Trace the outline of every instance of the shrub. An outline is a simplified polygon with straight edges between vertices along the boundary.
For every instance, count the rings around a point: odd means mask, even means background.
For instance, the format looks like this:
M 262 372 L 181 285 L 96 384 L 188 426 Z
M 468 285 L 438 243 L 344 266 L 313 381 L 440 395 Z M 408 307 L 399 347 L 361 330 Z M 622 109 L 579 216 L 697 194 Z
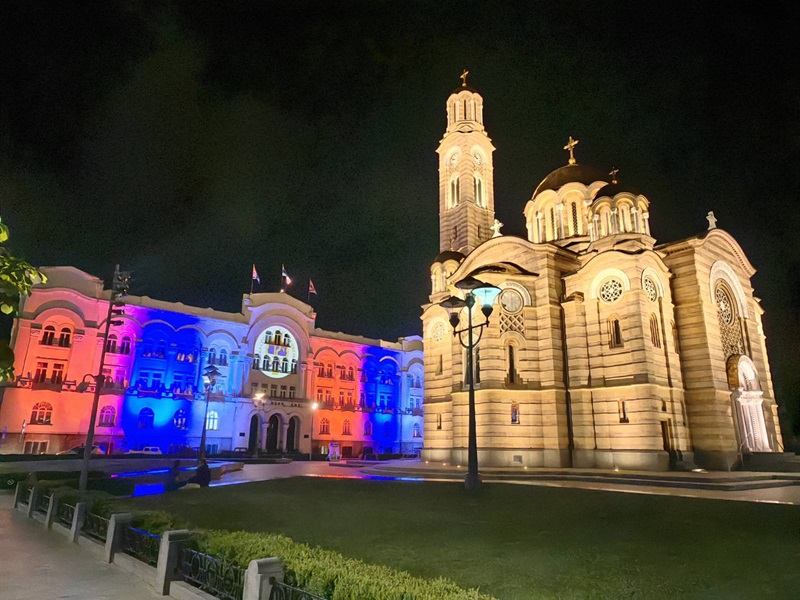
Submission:
M 153 511 L 144 511 L 135 513 L 133 521 L 134 526 L 154 534 L 163 535 L 164 531 L 180 529 L 184 528 L 185 524 L 168 512 L 155 510 Z
M 332 600 L 493 600 L 490 596 L 480 593 L 476 590 L 464 590 L 449 580 L 441 578 L 431 580 L 415 577 L 406 572 L 396 570 L 383 566 L 367 564 L 360 560 L 347 558 L 336 552 L 295 542 L 286 536 L 260 533 L 217 531 L 203 531 L 198 535 L 197 544 L 201 551 L 235 563 L 241 566 L 247 566 L 251 560 L 275 556 L 283 560 L 287 583 Z

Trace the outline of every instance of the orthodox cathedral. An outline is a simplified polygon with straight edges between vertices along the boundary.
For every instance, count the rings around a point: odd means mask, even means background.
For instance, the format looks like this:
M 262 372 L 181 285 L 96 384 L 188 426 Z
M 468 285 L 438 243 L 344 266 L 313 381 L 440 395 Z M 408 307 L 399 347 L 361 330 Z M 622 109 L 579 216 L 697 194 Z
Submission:
M 527 239 L 502 235 L 494 214 L 493 145 L 485 129 L 483 97 L 464 82 L 446 101 L 447 127 L 437 150 L 439 157 L 440 252 L 430 268 L 432 292 L 423 310 L 425 370 L 424 460 L 465 465 L 468 458 L 468 356 L 440 303 L 451 296 L 464 297 L 457 284 L 469 276 L 502 289 L 473 354 L 478 457 L 481 466 L 584 467 L 657 470 L 698 467 L 728 470 L 741 464 L 743 454 L 781 450 L 781 436 L 761 320 L 762 310 L 750 283 L 755 271 L 736 239 L 718 227 L 710 212 L 708 230 L 688 239 L 660 244 L 651 235 L 650 200 L 618 183 L 615 176 L 578 162 L 574 157 L 577 140 L 567 142 L 568 163 L 545 176 L 524 208 Z

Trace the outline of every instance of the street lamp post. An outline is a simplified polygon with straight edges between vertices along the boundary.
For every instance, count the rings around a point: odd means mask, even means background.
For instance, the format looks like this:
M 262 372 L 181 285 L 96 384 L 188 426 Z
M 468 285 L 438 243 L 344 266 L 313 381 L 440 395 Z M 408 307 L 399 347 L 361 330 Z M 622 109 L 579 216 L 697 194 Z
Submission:
M 467 490 L 476 490 L 481 484 L 478 470 L 478 462 L 475 405 L 474 375 L 473 358 L 474 349 L 481 339 L 483 328 L 489 324 L 489 318 L 493 310 L 493 303 L 501 290 L 495 286 L 481 282 L 471 277 L 467 277 L 455 285 L 465 293 L 465 299 L 451 296 L 439 304 L 448 311 L 450 324 L 453 328 L 453 335 L 458 337 L 461 346 L 467 349 L 468 356 L 466 377 L 468 388 L 468 470 L 465 479 L 465 486 Z M 485 322 L 473 325 L 472 312 L 476 302 L 480 303 L 482 312 L 486 318 Z M 466 306 L 468 315 L 468 323 L 466 328 L 458 329 L 460 318 L 459 311 Z M 467 343 L 465 344 L 463 338 L 463 333 L 467 333 Z M 478 329 L 477 339 L 473 338 L 473 332 Z
M 103 342 L 97 374 L 92 376 L 95 381 L 95 387 L 91 412 L 84 449 L 82 466 L 79 481 L 79 491 L 85 491 L 88 483 L 89 464 L 92 450 L 99 402 L 100 396 L 105 378 L 103 370 L 107 347 L 107 342 L 111 325 L 121 325 L 121 321 L 112 319 L 113 317 L 124 314 L 122 298 L 127 293 L 130 279 L 130 272 L 123 272 L 119 270 L 119 265 L 116 266 L 112 282 L 111 296 L 109 300 L 104 333 Z M 89 383 L 85 379 L 77 388 L 77 391 L 82 393 L 88 389 Z
M 206 455 L 206 444 L 207 426 L 208 414 L 210 395 L 218 376 L 222 373 L 213 365 L 209 365 L 205 367 L 202 377 L 205 385 L 205 409 L 202 430 L 199 453 L 199 459 L 205 459 Z

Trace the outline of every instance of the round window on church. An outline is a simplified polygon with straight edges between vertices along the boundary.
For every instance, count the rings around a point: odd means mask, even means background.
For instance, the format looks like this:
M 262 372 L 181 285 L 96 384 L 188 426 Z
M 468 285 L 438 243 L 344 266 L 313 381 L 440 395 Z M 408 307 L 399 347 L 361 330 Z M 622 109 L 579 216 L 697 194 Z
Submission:
M 733 305 L 731 297 L 723 285 L 717 285 L 715 292 L 717 305 L 720 319 L 725 325 L 731 325 L 734 321 L 734 314 Z
M 254 348 L 254 354 L 263 357 L 259 370 L 270 378 L 282 378 L 296 373 L 299 355 L 299 349 L 293 334 L 283 327 L 277 326 L 262 332 L 257 339 Z
M 644 279 L 644 290 L 646 291 L 648 298 L 651 302 L 655 302 L 658 298 L 658 294 L 656 286 L 654 282 L 649 277 Z
M 500 300 L 501 305 L 506 312 L 513 314 L 517 313 L 524 307 L 524 301 L 522 295 L 516 290 L 508 288 L 501 293 Z
M 616 301 L 621 297 L 623 289 L 622 283 L 616 279 L 609 279 L 602 284 L 599 291 L 599 295 L 602 300 L 607 303 L 612 303 Z

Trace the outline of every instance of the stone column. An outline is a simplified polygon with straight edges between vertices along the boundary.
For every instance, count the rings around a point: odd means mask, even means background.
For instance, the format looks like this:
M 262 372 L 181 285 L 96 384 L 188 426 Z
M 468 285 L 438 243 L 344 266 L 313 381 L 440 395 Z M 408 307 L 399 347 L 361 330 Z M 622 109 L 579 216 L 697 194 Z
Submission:
M 89 502 L 76 502 L 73 518 L 73 522 L 70 530 L 70 534 L 69 538 L 71 542 L 76 543 L 78 538 L 80 535 L 84 521 L 86 512 L 88 511 L 89 506 Z
M 639 216 L 639 211 L 635 206 L 631 208 L 631 212 L 633 216 L 634 226 L 634 231 L 637 233 L 641 233 L 641 226 Z
M 620 232 L 618 214 L 618 210 L 615 206 L 611 210 L 612 217 L 611 221 L 612 225 L 612 232 L 616 234 Z
M 123 530 L 131 525 L 133 517 L 132 513 L 118 513 L 110 516 L 105 547 L 104 560 L 108 563 L 113 562 L 114 554 L 121 548 Z
M 279 446 L 284 454 L 287 452 L 288 430 L 289 424 L 288 420 L 282 420 L 281 425 L 281 436 L 279 440 Z
M 536 212 L 536 227 L 537 239 L 533 241 L 537 243 L 541 243 L 544 241 L 543 222 L 543 216 L 541 212 Z
M 270 596 L 272 589 L 271 579 L 279 582 L 283 582 L 283 567 L 281 559 L 273 557 L 251 561 L 245 573 L 243 596 L 243 600 L 267 600 Z
M 176 574 L 176 568 L 178 564 L 181 547 L 191 536 L 191 532 L 187 530 L 173 530 L 163 532 L 160 544 L 154 586 L 156 592 L 162 595 L 169 595 L 171 581 L 181 579 Z
M 558 213 L 558 218 L 557 222 L 558 226 L 558 239 L 565 239 L 564 224 L 564 206 L 562 202 L 556 205 Z
M 649 212 L 643 212 L 642 215 L 644 222 L 645 233 L 649 236 L 650 235 Z

